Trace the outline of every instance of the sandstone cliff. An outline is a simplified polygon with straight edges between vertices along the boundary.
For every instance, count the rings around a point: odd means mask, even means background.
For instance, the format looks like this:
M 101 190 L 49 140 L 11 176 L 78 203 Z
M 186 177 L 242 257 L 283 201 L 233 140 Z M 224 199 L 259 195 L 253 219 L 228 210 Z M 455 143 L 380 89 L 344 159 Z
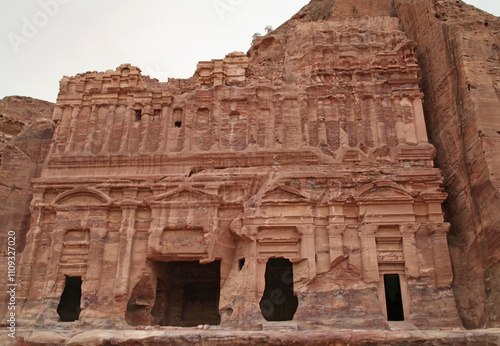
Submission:
M 449 196 L 444 206 L 447 219 L 451 224 L 449 239 L 454 275 L 454 288 L 458 306 L 465 326 L 471 328 L 500 326 L 498 307 L 500 298 L 500 184 L 500 19 L 459 1 L 442 1 L 396 0 L 396 9 L 402 25 L 408 36 L 417 42 L 417 54 L 421 68 L 422 88 L 425 95 L 424 107 L 430 141 L 436 145 L 438 152 L 435 164 L 442 169 L 445 179 L 445 186 Z
M 54 109 L 54 104 L 47 102 L 26 97 L 12 96 L 0 100 L 0 135 L 1 139 L 0 148 L 0 223 L 1 264 L 2 268 L 7 268 L 6 262 L 7 252 L 7 232 L 12 231 L 16 232 L 16 249 L 18 253 L 17 259 L 25 246 L 26 234 L 30 225 L 30 211 L 29 207 L 32 197 L 31 179 L 39 176 L 50 146 L 54 129 L 54 123 L 50 120 Z M 0 313 L 4 314 L 6 306 L 3 292 L 0 304 Z M 1 275 L 0 280 L 1 287 L 5 287 L 5 281 L 8 275 Z

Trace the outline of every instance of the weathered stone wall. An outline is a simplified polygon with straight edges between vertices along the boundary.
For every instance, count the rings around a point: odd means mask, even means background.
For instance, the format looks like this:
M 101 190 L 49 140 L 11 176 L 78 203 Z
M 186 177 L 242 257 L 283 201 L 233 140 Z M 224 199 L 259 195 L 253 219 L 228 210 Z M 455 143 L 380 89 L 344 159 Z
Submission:
M 9 297 L 5 295 L 7 279 L 7 260 L 9 256 L 7 246 L 8 232 L 14 232 L 16 240 L 16 252 L 18 262 L 25 246 L 26 236 L 30 226 L 30 204 L 32 197 L 31 179 L 38 177 L 41 172 L 42 165 L 48 153 L 54 129 L 54 124 L 51 120 L 55 104 L 25 97 L 13 96 L 0 100 L 0 134 L 1 138 L 0 149 L 0 241 L 2 248 L 0 249 L 2 274 L 0 278 L 0 287 L 2 287 L 0 305 L 0 313 L 3 317 L 7 310 Z
M 444 206 L 446 218 L 451 224 L 449 239 L 454 273 L 454 288 L 459 309 L 465 326 L 470 328 L 499 326 L 498 303 L 500 299 L 500 219 L 500 142 L 500 19 L 476 9 L 459 1 L 440 1 L 396 0 L 396 8 L 402 25 L 409 37 L 417 43 L 417 55 L 421 67 L 422 87 L 425 95 L 424 106 L 430 140 L 438 150 L 436 165 L 442 169 L 445 179 L 445 186 L 449 196 Z

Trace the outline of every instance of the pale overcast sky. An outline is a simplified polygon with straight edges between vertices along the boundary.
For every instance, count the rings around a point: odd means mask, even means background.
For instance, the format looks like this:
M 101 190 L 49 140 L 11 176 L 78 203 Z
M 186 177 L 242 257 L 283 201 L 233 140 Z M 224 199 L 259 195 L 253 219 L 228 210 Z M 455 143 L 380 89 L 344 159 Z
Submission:
M 264 33 L 267 25 L 276 28 L 310 1 L 307 0 L 84 0 L 1 0 L 0 8 L 0 99 L 6 96 L 15 95 L 29 96 L 55 102 L 59 88 L 59 80 L 65 75 L 71 76 L 88 71 L 103 71 L 116 68 L 123 63 L 131 63 L 142 69 L 143 73 L 163 81 L 170 77 L 187 78 L 193 75 L 198 61 L 218 59 L 233 51 L 245 51 L 249 49 L 252 35 L 256 32 Z M 467 0 L 466 2 L 500 17 L 500 0 Z

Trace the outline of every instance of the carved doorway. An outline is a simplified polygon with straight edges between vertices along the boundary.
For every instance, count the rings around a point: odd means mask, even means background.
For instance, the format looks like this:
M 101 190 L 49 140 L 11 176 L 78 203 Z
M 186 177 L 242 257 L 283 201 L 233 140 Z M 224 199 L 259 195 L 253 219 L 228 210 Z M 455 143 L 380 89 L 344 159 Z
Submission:
M 182 261 L 178 262 L 160 262 L 156 264 L 158 279 L 155 304 L 151 313 L 156 320 L 158 324 L 165 326 L 174 326 L 187 327 L 196 326 L 204 324 L 215 325 L 220 324 L 219 304 L 220 288 L 220 261 L 216 261 L 206 264 L 201 264 L 196 261 Z
M 288 259 L 280 258 L 270 258 L 266 264 L 265 281 L 265 288 L 263 296 L 259 304 L 262 314 L 267 321 L 287 321 L 292 320 L 298 306 L 298 298 L 294 295 L 293 282 L 293 265 Z
M 402 295 L 400 279 L 398 274 L 384 274 L 384 282 L 387 313 L 387 317 L 388 321 L 404 321 L 404 313 Z
M 81 287 L 82 285 L 82 281 L 81 277 L 70 277 L 66 277 L 65 287 L 60 300 L 57 310 L 61 322 L 73 322 L 79 319 L 81 308 L 80 306 L 81 302 L 82 291 Z

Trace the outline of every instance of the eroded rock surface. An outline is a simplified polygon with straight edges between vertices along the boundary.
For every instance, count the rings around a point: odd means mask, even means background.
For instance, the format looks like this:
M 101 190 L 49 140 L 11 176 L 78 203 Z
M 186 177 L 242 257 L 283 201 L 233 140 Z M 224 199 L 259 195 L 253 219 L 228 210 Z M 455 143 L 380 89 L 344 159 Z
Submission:
M 426 97 L 424 107 L 431 141 L 438 149 L 436 164 L 442 169 L 445 180 L 444 185 L 449 196 L 444 206 L 447 221 L 451 223 L 449 241 L 455 278 L 454 285 L 458 306 L 465 325 L 470 328 L 500 326 L 498 304 L 500 297 L 500 176 L 500 19 L 472 7 L 460 1 L 427 1 L 397 0 L 396 7 L 403 26 L 409 37 L 417 42 L 417 54 L 422 71 L 422 87 Z
M 54 124 L 51 120 L 55 105 L 48 102 L 25 97 L 13 96 L 0 100 L 0 134 L 1 138 L 0 149 L 0 222 L 1 265 L 4 273 L 0 278 L 0 287 L 6 287 L 7 274 L 8 242 L 8 232 L 14 232 L 16 237 L 15 248 L 18 255 L 17 259 L 20 260 L 20 254 L 24 248 L 27 233 L 30 226 L 30 211 L 29 207 L 32 197 L 31 179 L 38 177 L 52 141 L 52 137 L 54 129 Z M 5 294 L 6 290 L 2 290 L 0 305 L 0 313 L 4 316 L 7 309 L 8 298 Z
M 38 328 L 150 328 L 155 325 L 180 327 L 218 325 L 222 328 L 267 329 L 277 320 L 290 329 L 316 326 L 353 329 L 385 329 L 398 319 L 422 329 L 461 328 L 461 316 L 467 327 L 496 326 L 494 304 L 498 290 L 497 210 L 498 194 L 496 147 L 498 19 L 465 7 L 461 2 L 396 0 L 353 1 L 314 0 L 290 20 L 269 35 L 256 39 L 248 53 L 234 52 L 222 59 L 199 63 L 193 78 L 162 83 L 143 75 L 138 67 L 125 64 L 114 70 L 64 77 L 53 118 L 58 127 L 39 179 L 33 180 L 32 222 L 19 272 L 22 324 Z M 447 220 L 440 206 L 446 198 L 441 171 L 433 166 L 436 154 L 450 192 Z M 450 227 L 450 220 L 453 269 L 446 237 Z M 451 286 L 454 272 L 458 307 Z M 425 119 L 434 145 L 428 142 Z

